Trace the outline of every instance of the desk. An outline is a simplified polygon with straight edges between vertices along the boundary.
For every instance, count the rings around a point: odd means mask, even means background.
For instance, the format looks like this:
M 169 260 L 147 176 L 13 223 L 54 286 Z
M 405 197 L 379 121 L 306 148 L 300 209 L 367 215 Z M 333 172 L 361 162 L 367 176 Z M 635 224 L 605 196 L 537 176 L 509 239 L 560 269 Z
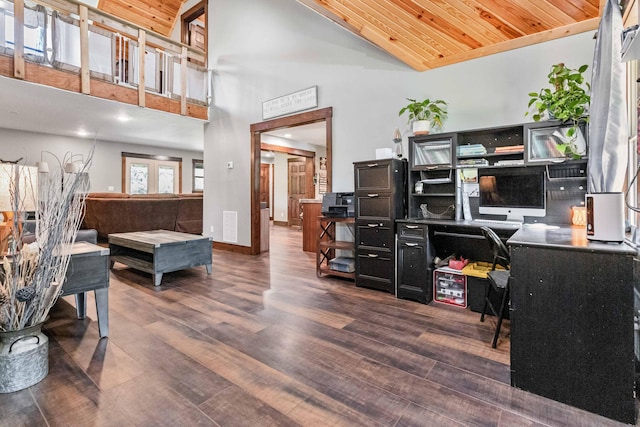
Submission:
M 109 249 L 86 242 L 76 242 L 71 248 L 71 254 L 61 296 L 75 295 L 77 316 L 83 320 L 86 316 L 86 292 L 91 291 L 95 292 L 96 307 L 100 337 L 107 337 L 109 332 L 108 307 L 109 265 Z
M 511 381 L 513 386 L 632 425 L 636 421 L 634 390 L 635 377 L 634 336 L 634 258 L 636 250 L 625 244 L 608 244 L 587 241 L 584 228 L 561 227 L 554 230 L 520 229 L 508 241 L 511 253 Z
M 398 298 L 412 299 L 424 303 L 431 302 L 433 291 L 433 262 L 435 255 L 442 259 L 450 255 L 455 254 L 471 260 L 488 262 L 492 261 L 492 255 L 488 244 L 481 233 L 480 228 L 483 224 L 471 221 L 458 221 L 451 219 L 429 219 L 422 218 L 397 220 L 397 264 L 396 294 Z M 479 282 L 468 285 L 468 301 L 472 310 L 479 311 L 477 307 L 484 307 L 484 283 L 479 278 Z M 510 224 L 489 225 L 505 241 L 520 227 Z

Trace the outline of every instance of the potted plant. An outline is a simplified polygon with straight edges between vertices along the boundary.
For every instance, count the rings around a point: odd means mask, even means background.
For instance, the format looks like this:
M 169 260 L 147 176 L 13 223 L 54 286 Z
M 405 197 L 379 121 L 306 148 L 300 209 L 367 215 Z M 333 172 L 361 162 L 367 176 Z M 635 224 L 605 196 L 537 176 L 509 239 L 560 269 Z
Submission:
M 442 100 L 434 100 L 426 99 L 422 101 L 418 101 L 414 99 L 407 98 L 410 103 L 399 111 L 399 116 L 402 116 L 407 111 L 409 115 L 408 120 L 412 125 L 413 135 L 428 134 L 431 129 L 442 129 L 443 124 L 447 117 L 448 112 L 446 111 L 447 103 Z
M 571 125 L 565 134 L 569 139 L 556 145 L 559 150 L 569 157 L 579 158 L 586 153 L 580 152 L 583 148 L 578 148 L 575 143 L 578 137 L 578 125 L 582 122 L 588 122 L 588 109 L 590 101 L 590 85 L 583 76 L 589 65 L 583 65 L 576 70 L 568 67 L 563 63 L 559 63 L 552 66 L 547 78 L 551 88 L 544 88 L 537 92 L 529 93 L 530 100 L 527 106 L 533 110 L 527 112 L 525 116 L 531 112 L 533 120 L 537 122 L 544 119 L 556 119 Z

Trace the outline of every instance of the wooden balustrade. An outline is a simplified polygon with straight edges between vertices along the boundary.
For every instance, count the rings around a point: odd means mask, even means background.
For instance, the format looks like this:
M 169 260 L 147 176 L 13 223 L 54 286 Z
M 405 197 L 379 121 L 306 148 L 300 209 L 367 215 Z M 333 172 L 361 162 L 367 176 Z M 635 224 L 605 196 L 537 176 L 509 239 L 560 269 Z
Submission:
M 0 75 L 14 78 L 103 98 L 207 120 L 208 116 L 208 106 L 190 102 L 187 98 L 187 65 L 190 60 L 196 63 L 206 63 L 206 55 L 204 51 L 183 44 L 149 30 L 146 30 L 124 20 L 74 0 L 34 0 L 39 4 L 65 14 L 79 17 L 80 29 L 80 68 L 79 75 L 45 65 L 31 62 L 25 59 L 24 20 L 24 0 L 14 0 L 14 49 L 12 58 L 0 54 Z M 100 79 L 92 78 L 89 63 L 89 28 L 90 24 L 137 41 L 139 52 L 137 97 L 132 91 L 137 91 L 134 87 L 121 85 Z M 180 100 L 150 92 L 145 91 L 145 47 L 155 48 L 180 58 Z

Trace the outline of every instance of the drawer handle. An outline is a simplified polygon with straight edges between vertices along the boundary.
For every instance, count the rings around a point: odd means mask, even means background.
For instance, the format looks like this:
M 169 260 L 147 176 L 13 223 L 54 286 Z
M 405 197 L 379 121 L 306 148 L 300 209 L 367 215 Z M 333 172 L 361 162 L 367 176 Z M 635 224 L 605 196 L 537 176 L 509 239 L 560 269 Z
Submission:
M 366 195 L 371 198 L 376 197 L 380 196 L 379 195 L 378 193 L 373 193 Z
M 378 165 L 377 163 L 374 163 L 366 165 L 371 168 L 372 167 L 377 167 Z
M 368 225 L 367 223 L 368 227 L 372 228 L 376 228 L 380 226 L 379 224 L 373 224 L 369 223 Z
M 408 229 L 417 229 L 421 226 L 413 225 L 406 225 L 405 227 Z
M 431 170 L 433 170 L 438 168 L 438 166 L 428 166 L 424 169 Z
M 380 256 L 376 254 L 370 254 L 372 253 L 368 254 L 368 257 L 371 258 L 376 258 Z
M 418 243 L 413 243 L 405 242 L 404 244 L 409 247 L 414 247 L 418 246 Z

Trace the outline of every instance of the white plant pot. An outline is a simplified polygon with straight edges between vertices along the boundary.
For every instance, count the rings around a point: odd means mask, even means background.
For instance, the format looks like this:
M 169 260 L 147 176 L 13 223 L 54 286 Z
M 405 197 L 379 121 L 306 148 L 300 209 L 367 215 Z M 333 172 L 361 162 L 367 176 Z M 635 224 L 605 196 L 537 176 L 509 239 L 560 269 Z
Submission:
M 416 135 L 424 135 L 429 134 L 431 127 L 431 122 L 428 120 L 417 120 L 413 122 L 412 126 L 413 134 Z

